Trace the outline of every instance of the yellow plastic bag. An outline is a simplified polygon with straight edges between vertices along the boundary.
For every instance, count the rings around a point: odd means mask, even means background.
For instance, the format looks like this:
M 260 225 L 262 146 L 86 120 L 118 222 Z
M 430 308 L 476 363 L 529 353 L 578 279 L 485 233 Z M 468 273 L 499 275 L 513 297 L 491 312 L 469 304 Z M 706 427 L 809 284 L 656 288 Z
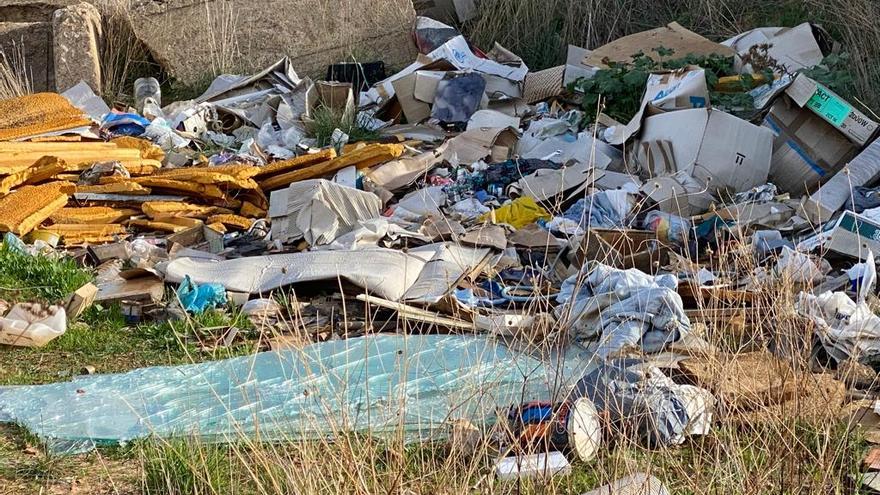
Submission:
M 523 196 L 515 200 L 510 203 L 480 217 L 481 221 L 489 220 L 494 212 L 495 223 L 500 223 L 509 224 L 518 229 L 535 222 L 540 219 L 549 220 L 553 217 L 546 210 L 537 204 L 533 198 L 527 196 Z

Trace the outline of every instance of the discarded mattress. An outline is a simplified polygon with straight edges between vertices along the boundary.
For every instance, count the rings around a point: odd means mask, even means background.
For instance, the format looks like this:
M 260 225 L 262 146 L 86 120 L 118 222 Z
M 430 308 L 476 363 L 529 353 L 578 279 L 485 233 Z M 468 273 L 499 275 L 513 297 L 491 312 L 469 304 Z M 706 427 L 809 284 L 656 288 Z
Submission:
M 412 441 L 436 432 L 450 419 L 466 419 L 480 425 L 492 420 L 495 408 L 532 400 L 548 400 L 559 378 L 584 371 L 583 357 L 566 357 L 560 376 L 539 361 L 484 338 L 469 336 L 377 336 L 313 344 L 300 351 L 267 352 L 233 359 L 190 365 L 139 369 L 123 374 L 84 376 L 69 382 L 35 386 L 0 387 L 0 422 L 16 422 L 45 440 L 51 451 L 72 454 L 153 435 L 163 437 L 197 435 L 204 441 L 232 441 L 245 437 L 267 441 L 297 438 L 323 438 L 335 432 L 368 430 L 373 434 L 405 432 Z
M 393 301 L 424 302 L 435 302 L 447 294 L 452 286 L 487 256 L 488 250 L 441 244 L 434 244 L 410 250 L 408 253 L 384 248 L 353 251 L 317 251 L 252 257 L 220 261 L 190 258 L 181 258 L 171 261 L 166 267 L 166 282 L 179 283 L 188 275 L 195 284 L 218 283 L 230 291 L 260 294 L 294 283 L 325 280 L 336 281 L 342 278 L 379 296 Z

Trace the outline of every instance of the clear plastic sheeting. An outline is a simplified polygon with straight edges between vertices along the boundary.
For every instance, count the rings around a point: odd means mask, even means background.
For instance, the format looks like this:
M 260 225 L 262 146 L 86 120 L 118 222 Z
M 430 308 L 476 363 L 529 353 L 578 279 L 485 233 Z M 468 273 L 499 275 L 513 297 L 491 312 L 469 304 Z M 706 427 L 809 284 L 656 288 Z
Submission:
M 269 352 L 221 361 L 181 366 L 145 368 L 122 374 L 85 376 L 64 383 L 0 388 L 0 421 L 18 423 L 45 440 L 51 450 L 61 453 L 74 453 L 154 435 L 162 438 L 195 434 L 206 441 L 234 441 L 243 437 L 268 441 L 326 437 L 350 431 L 368 431 L 374 434 L 402 432 L 413 440 L 430 436 L 450 419 L 466 419 L 479 424 L 492 420 L 496 408 L 531 400 L 548 400 L 571 373 L 583 373 L 585 362 L 579 357 L 566 357 L 559 377 L 539 360 L 516 352 L 493 340 L 470 336 L 382 336 L 313 344 L 300 351 Z

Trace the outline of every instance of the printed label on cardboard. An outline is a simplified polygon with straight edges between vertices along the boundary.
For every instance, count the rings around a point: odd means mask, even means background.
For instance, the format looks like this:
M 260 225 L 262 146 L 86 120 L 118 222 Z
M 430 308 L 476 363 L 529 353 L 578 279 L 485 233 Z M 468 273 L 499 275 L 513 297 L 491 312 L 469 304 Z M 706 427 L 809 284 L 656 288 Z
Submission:
M 853 108 L 850 105 L 827 91 L 822 87 L 818 86 L 814 94 L 807 103 L 808 107 L 834 125 L 839 127 L 843 125 Z

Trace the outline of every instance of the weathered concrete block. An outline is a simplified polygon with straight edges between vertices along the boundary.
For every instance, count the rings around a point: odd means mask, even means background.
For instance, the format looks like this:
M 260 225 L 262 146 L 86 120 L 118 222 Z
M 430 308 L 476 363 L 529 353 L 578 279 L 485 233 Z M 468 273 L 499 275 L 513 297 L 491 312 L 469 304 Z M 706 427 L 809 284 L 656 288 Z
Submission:
M 0 53 L 11 63 L 15 60 L 24 61 L 24 71 L 28 78 L 34 91 L 52 91 L 55 87 L 52 48 L 52 26 L 47 22 L 0 22 Z
M 55 84 L 58 91 L 64 91 L 77 84 L 84 80 L 98 95 L 101 91 L 100 47 L 102 35 L 101 15 L 93 5 L 84 2 L 56 10 L 52 17 Z
M 416 54 L 410 35 L 415 16 L 411 0 L 366 0 L 339 2 L 320 0 L 166 0 L 162 2 L 145 1 L 138 4 L 132 11 L 136 35 L 148 48 L 153 57 L 174 77 L 185 84 L 201 83 L 218 73 L 246 73 L 266 66 L 285 56 L 290 57 L 296 71 L 302 75 L 325 75 L 327 65 L 357 57 L 360 61 L 383 60 L 391 68 L 412 64 Z

